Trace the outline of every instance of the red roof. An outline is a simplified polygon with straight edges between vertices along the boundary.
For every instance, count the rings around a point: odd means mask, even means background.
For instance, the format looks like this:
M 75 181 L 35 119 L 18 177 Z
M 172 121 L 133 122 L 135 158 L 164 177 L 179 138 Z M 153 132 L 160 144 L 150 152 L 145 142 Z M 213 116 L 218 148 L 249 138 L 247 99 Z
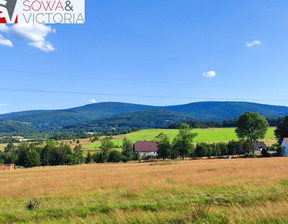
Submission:
M 137 152 L 157 152 L 158 150 L 158 148 L 157 143 L 149 141 L 139 141 L 134 144 L 134 151 Z
M 284 140 L 288 146 L 288 138 L 284 138 Z

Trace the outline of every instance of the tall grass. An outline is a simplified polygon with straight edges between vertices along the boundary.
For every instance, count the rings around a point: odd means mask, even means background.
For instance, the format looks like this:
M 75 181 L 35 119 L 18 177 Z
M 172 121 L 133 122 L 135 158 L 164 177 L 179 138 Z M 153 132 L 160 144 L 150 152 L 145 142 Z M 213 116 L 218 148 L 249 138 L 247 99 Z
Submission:
M 85 165 L 70 167 L 52 167 L 0 172 L 0 223 L 152 223 L 285 223 L 288 217 L 287 211 L 288 205 L 288 188 L 287 158 L 273 158 L 271 159 L 245 159 L 225 160 L 181 161 L 171 164 L 167 163 L 152 166 L 148 163 L 106 164 Z M 36 210 L 26 210 L 26 204 L 32 197 L 41 200 L 41 206 Z

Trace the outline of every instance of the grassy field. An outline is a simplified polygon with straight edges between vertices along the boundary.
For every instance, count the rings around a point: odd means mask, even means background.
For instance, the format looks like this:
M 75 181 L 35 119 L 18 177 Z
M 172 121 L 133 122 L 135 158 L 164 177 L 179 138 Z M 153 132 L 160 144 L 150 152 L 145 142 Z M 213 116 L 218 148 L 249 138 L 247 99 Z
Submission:
M 209 143 L 220 142 L 227 142 L 231 140 L 238 140 L 238 139 L 235 133 L 235 128 L 215 128 L 211 129 L 193 129 L 193 132 L 198 133 L 198 136 L 194 140 L 194 142 L 205 142 Z M 126 135 L 126 137 L 134 142 L 143 140 L 150 141 L 154 140 L 157 135 L 162 132 L 168 135 L 171 141 L 173 140 L 178 133 L 178 130 L 172 129 L 147 129 L 143 130 L 124 135 L 114 136 L 113 141 L 116 146 L 122 146 L 123 139 Z M 270 127 L 267 132 L 266 136 L 264 140 L 267 145 L 271 145 L 277 142 L 275 138 L 274 133 L 275 128 Z M 101 145 L 100 141 L 94 142 L 96 143 L 91 144 L 91 141 L 87 146 L 87 141 L 83 141 L 84 149 L 92 149 L 99 148 Z
M 288 175 L 287 170 L 288 158 L 271 158 L 267 159 L 206 160 L 145 163 L 111 164 L 84 165 L 71 167 L 52 167 L 0 172 L 0 224 L 13 223 L 130 223 L 250 223 L 287 223 L 288 215 L 287 211 L 288 205 Z M 32 211 L 25 208 L 26 202 L 33 197 L 42 200 L 39 209 Z
M 0 144 L 0 151 L 4 151 L 4 147 L 5 148 L 7 144 Z
M 194 132 L 198 133 L 198 136 L 194 139 L 194 143 L 201 142 L 213 143 L 216 142 L 227 142 L 231 140 L 239 140 L 235 133 L 235 128 L 214 128 L 212 129 L 193 129 L 193 133 Z M 178 133 L 178 130 L 174 129 L 145 129 L 147 130 L 142 130 L 124 135 L 113 136 L 112 140 L 116 148 L 122 147 L 123 139 L 125 136 L 129 139 L 133 141 L 134 144 L 137 141 L 141 141 L 143 140 L 150 141 L 154 140 L 157 135 L 162 132 L 169 136 L 171 142 L 175 137 Z M 79 139 L 80 143 L 85 151 L 89 150 L 90 151 L 95 151 L 99 150 L 102 142 L 98 141 L 91 143 L 90 139 Z M 275 128 L 270 127 L 267 132 L 265 139 L 263 139 L 267 145 L 271 145 L 277 142 L 274 135 Z M 62 142 L 69 144 L 73 149 L 77 145 L 75 141 L 67 140 Z M 7 144 L 0 144 L 0 150 L 4 151 L 4 149 Z

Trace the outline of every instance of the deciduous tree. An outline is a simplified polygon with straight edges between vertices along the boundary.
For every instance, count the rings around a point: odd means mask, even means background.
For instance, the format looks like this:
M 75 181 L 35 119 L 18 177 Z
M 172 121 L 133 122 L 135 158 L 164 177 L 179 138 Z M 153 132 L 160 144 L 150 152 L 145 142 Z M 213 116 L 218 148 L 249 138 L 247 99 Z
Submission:
M 169 137 L 165 134 L 162 132 L 156 136 L 156 142 L 158 146 L 158 157 L 163 159 L 163 160 L 169 157 L 170 155 L 171 143 L 170 145 Z
M 254 155 L 255 151 L 255 150 L 252 145 L 254 141 L 255 142 L 260 139 L 264 138 L 269 126 L 267 120 L 263 117 L 256 113 L 248 112 L 246 112 L 240 116 L 238 122 L 237 128 L 235 131 L 238 137 L 249 141 L 250 147 L 250 149 L 252 149 Z
M 101 140 L 101 150 L 102 156 L 101 154 L 102 158 L 103 156 L 104 162 L 106 162 L 108 158 L 109 152 L 114 146 L 113 142 L 110 140 L 111 139 L 107 137 Z
M 280 145 L 285 137 L 288 137 L 288 116 L 286 116 L 279 125 L 278 125 L 276 130 L 275 131 L 275 135 L 278 140 L 278 144 Z
M 125 136 L 123 140 L 122 151 L 122 155 L 126 157 L 128 161 L 132 160 L 133 158 L 133 145 L 132 141 L 128 139 Z
M 190 154 L 193 149 L 193 143 L 192 145 L 193 140 L 197 135 L 197 133 L 191 133 L 191 130 L 188 124 L 184 123 L 185 124 L 181 124 L 179 128 L 179 133 L 175 138 L 173 142 L 173 148 L 177 150 L 184 161 L 185 156 Z

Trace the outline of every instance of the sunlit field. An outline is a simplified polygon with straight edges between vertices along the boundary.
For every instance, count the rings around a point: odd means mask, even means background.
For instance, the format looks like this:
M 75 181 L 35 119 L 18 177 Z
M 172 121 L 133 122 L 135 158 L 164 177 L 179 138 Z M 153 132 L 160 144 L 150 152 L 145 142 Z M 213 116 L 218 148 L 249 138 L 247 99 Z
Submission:
M 211 128 L 209 129 L 193 129 L 193 132 L 198 133 L 198 136 L 194 140 L 194 144 L 198 142 L 214 143 L 215 142 L 228 142 L 232 140 L 239 140 L 235 132 L 235 128 Z M 134 142 L 139 141 L 144 141 L 142 140 L 150 141 L 155 140 L 155 136 L 162 132 L 169 136 L 171 143 L 178 133 L 178 130 L 174 129 L 145 129 L 147 130 L 142 130 L 125 135 L 113 136 L 113 140 L 115 147 L 122 147 L 123 139 L 126 135 L 126 137 Z M 270 127 L 267 132 L 266 136 L 263 140 L 266 144 L 271 146 L 273 144 L 277 142 L 274 135 L 275 127 Z M 100 140 L 94 143 L 88 142 L 84 140 L 80 140 L 85 149 L 95 149 L 101 146 Z
M 0 144 L 0 151 L 3 151 L 7 144 Z
M 85 165 L 70 167 L 52 167 L 10 171 L 0 171 L 0 223 L 153 223 L 262 223 L 287 223 L 288 194 L 287 190 L 288 184 L 288 158 L 270 158 L 268 159 L 243 159 L 227 160 L 167 161 L 151 163 L 103 164 Z M 32 212 L 25 207 L 27 201 L 32 198 L 41 200 L 40 207 Z

